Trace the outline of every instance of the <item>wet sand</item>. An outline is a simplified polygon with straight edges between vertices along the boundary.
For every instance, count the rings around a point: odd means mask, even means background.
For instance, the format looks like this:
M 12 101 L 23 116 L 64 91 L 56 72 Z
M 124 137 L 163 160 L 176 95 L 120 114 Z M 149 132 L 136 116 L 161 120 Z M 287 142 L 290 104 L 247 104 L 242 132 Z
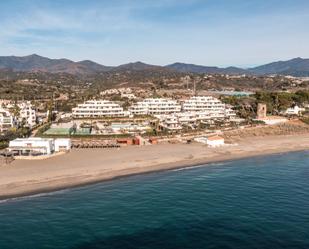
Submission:
M 263 155 L 294 151 L 309 150 L 309 134 L 305 135 L 274 136 L 260 137 L 252 137 L 237 141 L 238 145 L 229 145 L 218 148 L 209 148 L 204 145 L 195 143 L 191 144 L 165 144 L 137 147 L 139 146 L 130 146 L 117 149 L 75 149 L 64 155 L 42 160 L 16 160 L 11 164 L 4 166 L 0 166 L 0 199 L 51 191 L 98 182 L 124 176 L 191 166 L 196 165 Z

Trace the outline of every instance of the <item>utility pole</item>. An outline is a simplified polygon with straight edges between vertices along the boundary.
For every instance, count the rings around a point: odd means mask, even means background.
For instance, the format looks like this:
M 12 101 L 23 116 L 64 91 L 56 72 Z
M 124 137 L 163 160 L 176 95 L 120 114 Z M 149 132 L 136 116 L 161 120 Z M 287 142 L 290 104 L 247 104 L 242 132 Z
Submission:
M 185 90 L 189 90 L 189 83 L 190 77 L 191 76 L 187 75 L 185 77 L 186 88 L 188 88 Z
M 193 96 L 196 96 L 196 79 L 194 79 L 194 85 L 193 92 Z

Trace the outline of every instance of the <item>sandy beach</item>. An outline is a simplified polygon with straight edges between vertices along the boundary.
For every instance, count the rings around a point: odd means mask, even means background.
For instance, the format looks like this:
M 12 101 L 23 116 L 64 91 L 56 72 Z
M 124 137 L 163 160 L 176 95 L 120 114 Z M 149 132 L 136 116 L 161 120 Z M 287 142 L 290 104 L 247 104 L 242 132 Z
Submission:
M 195 165 L 262 155 L 304 150 L 309 149 L 309 134 L 304 135 L 296 135 L 253 137 L 238 140 L 236 145 L 229 145 L 218 148 L 209 148 L 204 145 L 196 143 L 190 144 L 164 144 L 140 147 L 134 146 L 123 147 L 119 149 L 76 149 L 64 155 L 42 160 L 16 160 L 8 165 L 0 167 L 0 199 L 51 191 L 97 182 L 123 176 L 190 166 Z

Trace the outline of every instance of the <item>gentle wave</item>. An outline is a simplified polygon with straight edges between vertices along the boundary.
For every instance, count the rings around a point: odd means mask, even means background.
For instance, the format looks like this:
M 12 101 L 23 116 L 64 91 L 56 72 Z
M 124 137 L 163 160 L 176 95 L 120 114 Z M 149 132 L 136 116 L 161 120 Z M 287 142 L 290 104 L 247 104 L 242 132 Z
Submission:
M 65 193 L 71 190 L 69 189 L 65 189 L 61 190 L 57 190 L 49 192 L 34 194 L 25 196 L 15 197 L 10 198 L 6 199 L 0 200 L 0 204 L 9 202 L 20 201 L 32 199 L 43 197 L 52 196 L 58 194 Z
M 174 169 L 170 171 L 178 172 L 176 171 L 182 171 L 194 169 L 201 168 L 208 166 L 222 166 L 228 164 L 226 163 L 206 163 L 208 164 L 203 164 L 199 165 L 191 166 L 180 168 Z

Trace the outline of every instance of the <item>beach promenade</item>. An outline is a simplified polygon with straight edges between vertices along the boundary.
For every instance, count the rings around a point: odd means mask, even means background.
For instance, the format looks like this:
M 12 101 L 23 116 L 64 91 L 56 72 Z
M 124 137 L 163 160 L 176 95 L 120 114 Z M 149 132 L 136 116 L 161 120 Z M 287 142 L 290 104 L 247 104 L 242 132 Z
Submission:
M 309 134 L 300 135 L 271 136 L 244 138 L 237 141 L 237 143 L 218 148 L 209 148 L 203 145 L 197 143 L 187 144 L 163 144 L 148 146 L 130 146 L 117 149 L 74 149 L 69 153 L 60 156 L 42 160 L 16 160 L 9 165 L 0 167 L 0 199 L 5 199 L 10 197 L 19 196 L 56 190 L 102 181 L 124 176 L 190 166 L 195 165 L 262 155 L 295 151 L 305 150 L 309 149 Z

